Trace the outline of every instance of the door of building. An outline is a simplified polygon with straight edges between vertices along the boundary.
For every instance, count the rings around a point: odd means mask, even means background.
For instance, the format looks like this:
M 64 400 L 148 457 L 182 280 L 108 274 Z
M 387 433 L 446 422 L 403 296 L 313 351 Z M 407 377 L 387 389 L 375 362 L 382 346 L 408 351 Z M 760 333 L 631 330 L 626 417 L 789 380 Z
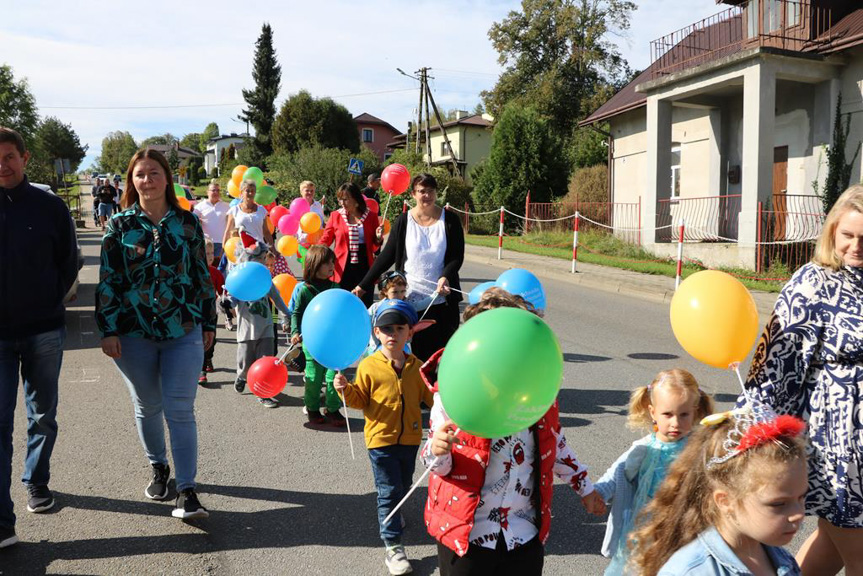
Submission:
M 773 179 L 772 195 L 773 229 L 772 239 L 776 241 L 780 241 L 786 239 L 787 225 L 787 184 L 788 150 L 788 146 L 783 146 L 774 148 Z

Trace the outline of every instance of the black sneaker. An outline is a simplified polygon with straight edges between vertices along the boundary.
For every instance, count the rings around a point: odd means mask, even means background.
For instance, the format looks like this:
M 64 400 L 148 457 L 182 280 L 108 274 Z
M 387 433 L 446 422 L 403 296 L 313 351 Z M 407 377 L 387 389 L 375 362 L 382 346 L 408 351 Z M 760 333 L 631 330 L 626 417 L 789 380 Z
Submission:
M 212 360 L 206 360 L 204 364 L 204 372 L 209 373 L 215 372 L 214 371 L 214 366 Z
M 325 423 L 325 419 L 324 418 L 319 410 L 313 411 L 309 410 L 307 413 L 307 418 L 309 423 L 315 425 L 321 425 Z
M 27 487 L 29 495 L 27 506 L 28 512 L 35 513 L 42 513 L 52 508 L 55 504 L 53 495 L 47 486 L 29 486 Z
M 241 394 L 244 392 L 246 384 L 245 380 L 239 378 L 237 379 L 236 379 L 234 384 L 234 388 L 236 392 Z
M 274 398 L 259 398 L 259 402 L 266 408 L 275 408 L 279 406 L 278 401 Z
M 166 464 L 156 463 L 152 464 L 153 478 L 145 490 L 145 496 L 150 499 L 155 500 L 164 500 L 168 498 L 169 491 L 168 484 L 170 476 L 170 466 Z
M 15 528 L 8 528 L 0 527 L 0 549 L 16 544 L 19 540 L 14 529 Z
M 207 510 L 200 503 L 194 489 L 189 488 L 181 491 L 176 500 L 175 508 L 172 512 L 173 517 L 186 520 L 193 519 L 207 518 L 209 514 Z

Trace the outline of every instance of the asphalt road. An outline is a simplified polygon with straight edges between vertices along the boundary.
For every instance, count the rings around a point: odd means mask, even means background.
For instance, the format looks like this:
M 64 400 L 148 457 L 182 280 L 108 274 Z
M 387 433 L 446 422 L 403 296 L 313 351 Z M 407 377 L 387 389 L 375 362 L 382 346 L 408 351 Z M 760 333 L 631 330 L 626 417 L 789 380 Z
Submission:
M 0 574 L 313 574 L 384 575 L 383 548 L 377 533 L 374 485 L 361 434 L 361 413 L 350 411 L 356 460 L 352 460 L 345 431 L 319 431 L 306 428 L 299 375 L 292 373 L 278 409 L 264 409 L 251 394 L 238 395 L 232 388 L 235 366 L 235 334 L 219 329 L 215 360 L 216 368 L 208 388 L 199 390 L 197 409 L 199 428 L 199 492 L 212 517 L 191 525 L 170 517 L 172 502 L 151 502 L 142 495 L 151 473 L 136 434 L 129 396 L 112 362 L 101 353 L 93 315 L 93 292 L 98 272 L 99 236 L 93 230 L 80 236 L 86 258 L 78 300 L 68 310 L 68 335 L 61 379 L 59 436 L 52 462 L 52 483 L 58 506 L 50 513 L 35 516 L 25 511 L 26 492 L 18 480 L 12 481 L 21 543 L 0 552 Z M 544 280 L 549 304 L 546 319 L 559 336 L 564 353 L 565 373 L 560 395 L 561 419 L 569 442 L 596 479 L 640 435 L 625 428 L 626 405 L 630 389 L 648 383 L 659 370 L 678 366 L 690 370 L 722 406 L 732 402 L 738 390 L 733 375 L 698 364 L 684 353 L 671 334 L 666 306 L 575 286 L 558 280 Z M 545 575 L 601 574 L 607 562 L 599 554 L 605 527 L 603 520 L 587 516 L 575 494 L 564 484 L 555 484 L 552 531 L 546 547 Z M 423 490 L 406 505 L 406 547 L 417 575 L 436 574 L 436 549 L 422 524 Z M 21 475 L 26 426 L 23 402 L 19 394 L 16 419 L 13 479 Z M 461 272 L 465 287 L 496 278 L 500 270 L 466 262 Z

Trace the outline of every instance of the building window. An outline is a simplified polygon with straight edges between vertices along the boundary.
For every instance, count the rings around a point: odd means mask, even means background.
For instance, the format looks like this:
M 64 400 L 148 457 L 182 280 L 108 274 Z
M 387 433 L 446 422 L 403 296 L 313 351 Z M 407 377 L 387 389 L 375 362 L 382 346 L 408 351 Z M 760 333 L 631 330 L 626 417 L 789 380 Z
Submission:
M 678 198 L 680 194 L 681 155 L 681 147 L 679 143 L 673 143 L 671 151 L 671 159 L 670 198 Z
M 765 33 L 771 33 L 780 30 L 781 26 L 781 16 L 782 12 L 780 0 L 764 0 L 763 7 L 764 12 L 763 17 L 763 27 Z
M 393 156 L 393 153 L 391 152 L 386 152 L 384 155 L 384 161 L 386 161 L 387 160 Z
M 788 2 L 786 5 L 786 27 L 791 27 L 798 26 L 801 22 L 801 7 L 800 3 L 796 2 Z
M 362 133 L 363 142 L 370 143 L 374 141 L 374 134 L 373 129 L 369 128 L 363 128 Z
M 446 141 L 442 142 L 441 143 L 440 154 L 442 157 L 446 157 L 450 155 L 449 152 Z

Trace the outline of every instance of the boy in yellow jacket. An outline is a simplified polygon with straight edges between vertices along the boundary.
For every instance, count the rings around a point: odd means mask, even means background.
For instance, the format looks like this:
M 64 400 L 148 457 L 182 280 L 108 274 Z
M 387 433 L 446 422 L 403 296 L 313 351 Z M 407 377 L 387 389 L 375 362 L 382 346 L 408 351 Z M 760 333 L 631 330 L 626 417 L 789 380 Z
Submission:
M 412 354 L 406 354 L 404 349 L 418 320 L 417 314 L 411 305 L 402 300 L 385 300 L 376 311 L 373 330 L 381 343 L 380 349 L 359 363 L 354 384 L 349 383 L 343 375 L 337 374 L 333 386 L 344 398 L 348 406 L 363 410 L 365 418 L 364 432 L 378 495 L 377 500 L 380 535 L 386 546 L 385 564 L 392 575 L 410 573 L 412 569 L 401 542 L 402 526 L 402 515 L 396 515 L 385 525 L 383 521 L 402 498 L 411 484 L 420 443 L 423 439 L 421 401 L 431 408 L 434 397 L 424 383 L 420 374 L 421 361 Z

